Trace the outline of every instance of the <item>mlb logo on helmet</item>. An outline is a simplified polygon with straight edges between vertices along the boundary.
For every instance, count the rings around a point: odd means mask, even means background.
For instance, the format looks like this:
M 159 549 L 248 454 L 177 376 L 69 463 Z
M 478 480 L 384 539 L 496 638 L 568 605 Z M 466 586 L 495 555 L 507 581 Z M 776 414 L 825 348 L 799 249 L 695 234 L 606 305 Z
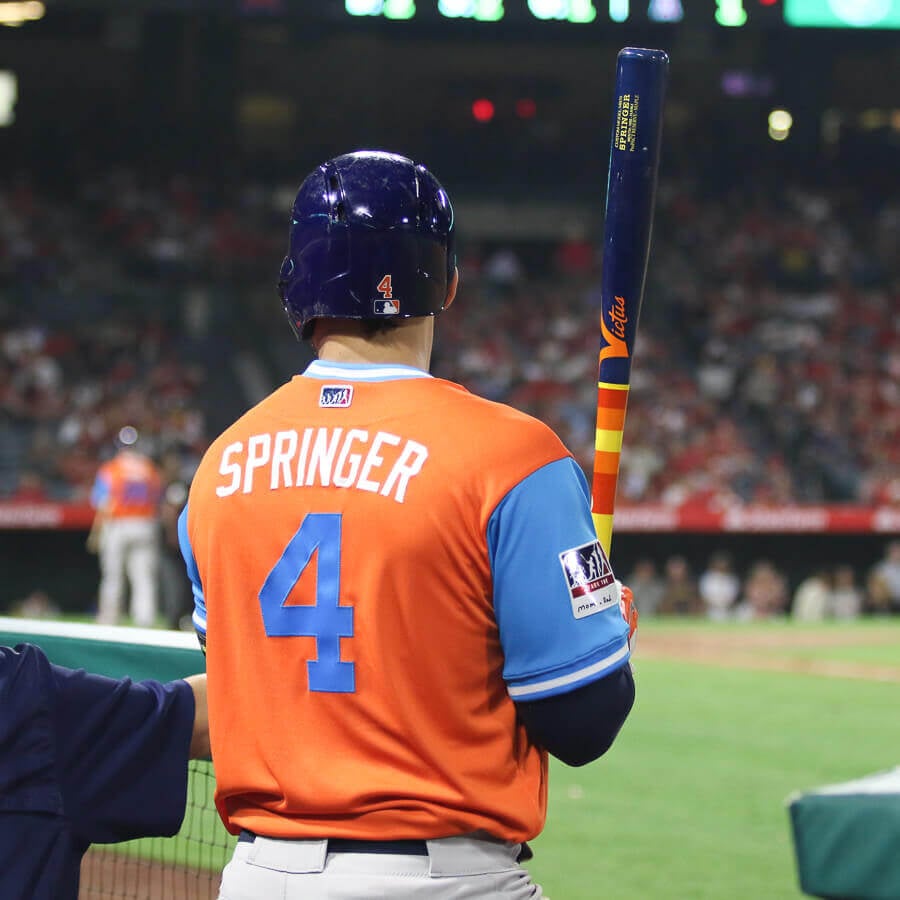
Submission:
M 353 393 L 353 387 L 349 385 L 323 385 L 320 392 L 319 406 L 323 408 L 346 408 L 351 405 Z
M 386 316 L 398 315 L 400 310 L 398 301 L 393 299 L 375 299 L 373 305 L 373 312 L 375 315 Z

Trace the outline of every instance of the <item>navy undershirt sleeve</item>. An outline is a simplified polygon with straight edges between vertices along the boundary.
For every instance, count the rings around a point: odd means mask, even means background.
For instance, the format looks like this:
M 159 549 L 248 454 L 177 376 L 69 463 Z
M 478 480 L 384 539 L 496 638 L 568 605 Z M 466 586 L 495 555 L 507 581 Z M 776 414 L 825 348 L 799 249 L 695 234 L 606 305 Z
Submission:
M 517 711 L 532 741 L 566 764 L 573 766 L 581 766 L 598 758 L 609 749 L 632 708 L 635 695 L 635 688 L 630 665 L 626 665 L 601 679 L 590 683 L 572 692 L 532 701 L 516 702 Z

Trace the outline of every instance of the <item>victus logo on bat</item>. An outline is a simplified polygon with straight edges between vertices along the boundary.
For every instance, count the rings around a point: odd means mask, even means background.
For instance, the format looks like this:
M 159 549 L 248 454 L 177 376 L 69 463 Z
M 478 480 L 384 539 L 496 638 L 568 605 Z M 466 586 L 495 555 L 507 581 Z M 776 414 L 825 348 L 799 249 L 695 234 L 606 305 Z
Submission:
M 605 344 L 600 351 L 600 361 L 609 358 L 629 358 L 629 353 L 626 341 L 626 327 L 628 319 L 624 297 L 616 295 L 608 309 L 603 310 L 600 321 L 601 331 Z M 609 317 L 609 324 L 605 321 Z
M 565 551 L 559 554 L 560 562 L 565 575 L 575 618 L 582 618 L 602 611 L 618 603 L 618 591 L 615 584 L 615 577 L 606 554 L 598 541 L 594 541 Z

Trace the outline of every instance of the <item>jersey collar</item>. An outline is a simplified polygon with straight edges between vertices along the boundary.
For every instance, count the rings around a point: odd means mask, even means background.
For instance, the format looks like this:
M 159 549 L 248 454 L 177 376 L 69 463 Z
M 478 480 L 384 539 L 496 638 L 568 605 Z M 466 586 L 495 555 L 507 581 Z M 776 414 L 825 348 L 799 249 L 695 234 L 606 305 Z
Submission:
M 322 379 L 339 379 L 353 381 L 376 382 L 433 377 L 430 373 L 412 366 L 395 364 L 347 363 L 319 360 L 313 360 L 301 376 Z

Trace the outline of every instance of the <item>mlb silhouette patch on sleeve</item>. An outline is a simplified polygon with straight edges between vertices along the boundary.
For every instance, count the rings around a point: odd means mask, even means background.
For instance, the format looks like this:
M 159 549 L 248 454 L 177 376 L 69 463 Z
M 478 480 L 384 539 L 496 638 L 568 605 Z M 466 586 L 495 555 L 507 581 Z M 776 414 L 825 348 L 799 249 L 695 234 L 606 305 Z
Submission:
M 322 385 L 320 394 L 319 406 L 323 408 L 345 408 L 351 405 L 353 393 L 353 387 L 350 385 Z
M 558 554 L 565 575 L 575 618 L 582 618 L 602 611 L 612 606 L 618 606 L 619 594 L 615 581 L 615 577 L 605 552 L 597 540 Z

